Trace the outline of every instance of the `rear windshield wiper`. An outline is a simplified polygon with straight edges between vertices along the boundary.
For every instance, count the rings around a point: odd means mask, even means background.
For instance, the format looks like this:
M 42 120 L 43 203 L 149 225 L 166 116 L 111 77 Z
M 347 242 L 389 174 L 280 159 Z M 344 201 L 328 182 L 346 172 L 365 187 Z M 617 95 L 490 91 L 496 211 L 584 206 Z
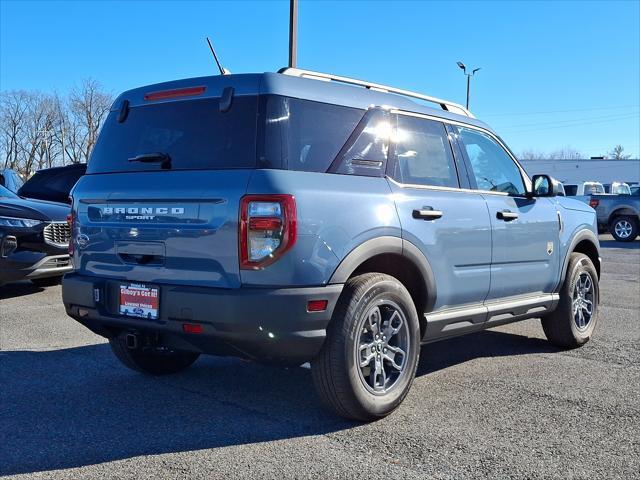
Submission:
M 163 169 L 171 169 L 171 158 L 168 154 L 161 152 L 154 152 L 150 153 L 140 154 L 132 158 L 127 159 L 130 162 L 153 163 L 160 163 Z

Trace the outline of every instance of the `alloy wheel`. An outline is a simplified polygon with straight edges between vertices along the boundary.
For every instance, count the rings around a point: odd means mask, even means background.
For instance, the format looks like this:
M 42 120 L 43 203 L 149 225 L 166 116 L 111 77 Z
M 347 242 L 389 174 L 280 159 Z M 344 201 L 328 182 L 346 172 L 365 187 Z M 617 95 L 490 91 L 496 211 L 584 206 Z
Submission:
M 583 331 L 588 328 L 593 317 L 594 309 L 594 284 L 591 275 L 587 272 L 582 271 L 579 276 L 574 287 L 574 293 L 572 303 L 574 321 L 579 331 Z
M 408 323 L 403 311 L 396 303 L 389 300 L 380 300 L 368 310 L 361 320 L 359 329 L 360 335 L 356 347 L 355 355 L 360 379 L 369 392 L 379 395 L 386 393 L 397 384 L 400 379 L 406 372 L 409 350 L 409 332 Z
M 616 234 L 619 238 L 626 239 L 631 235 L 633 228 L 629 221 L 623 219 L 616 222 L 614 228 Z

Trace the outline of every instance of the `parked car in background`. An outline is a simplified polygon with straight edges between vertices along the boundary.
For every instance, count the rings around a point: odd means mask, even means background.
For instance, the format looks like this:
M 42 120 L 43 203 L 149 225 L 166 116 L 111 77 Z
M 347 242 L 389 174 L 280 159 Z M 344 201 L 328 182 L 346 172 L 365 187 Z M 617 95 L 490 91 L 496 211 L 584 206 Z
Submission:
M 640 194 L 637 190 L 635 194 L 615 195 L 611 194 L 595 195 L 587 196 L 587 203 L 596 210 L 599 232 L 609 231 L 615 240 L 622 242 L 630 242 L 635 240 L 640 233 Z
M 567 196 L 581 196 L 595 194 L 604 194 L 605 190 L 603 184 L 599 182 L 593 181 L 587 181 L 577 184 L 565 184 L 564 187 Z
M 79 178 L 85 174 L 86 170 L 86 164 L 82 163 L 59 167 L 39 170 L 29 179 L 22 186 L 17 192 L 20 197 L 38 199 L 70 204 L 69 194 L 71 190 Z
M 40 286 L 45 286 L 57 283 L 63 275 L 72 269 L 68 251 L 68 244 L 70 236 L 70 229 L 66 219 L 70 211 L 69 205 L 37 200 L 24 199 L 0 185 L 0 284 L 18 280 L 27 279 Z
M 23 184 L 24 183 L 21 177 L 15 170 L 6 168 L 8 169 L 0 169 L 0 186 L 3 186 L 14 193 L 18 191 Z
M 623 182 L 614 182 L 608 185 L 604 185 L 605 189 L 605 193 L 617 195 L 630 195 L 631 191 L 628 184 Z

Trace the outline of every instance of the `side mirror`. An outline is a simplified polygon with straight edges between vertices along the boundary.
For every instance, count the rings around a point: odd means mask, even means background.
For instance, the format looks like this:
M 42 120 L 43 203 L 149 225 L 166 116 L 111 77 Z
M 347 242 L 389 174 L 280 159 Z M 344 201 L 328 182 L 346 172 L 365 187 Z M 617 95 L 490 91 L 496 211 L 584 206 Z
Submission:
M 543 175 L 534 175 L 532 179 L 532 185 L 533 190 L 531 193 L 531 197 L 552 197 L 558 195 L 558 190 L 557 183 L 548 175 L 541 174 Z

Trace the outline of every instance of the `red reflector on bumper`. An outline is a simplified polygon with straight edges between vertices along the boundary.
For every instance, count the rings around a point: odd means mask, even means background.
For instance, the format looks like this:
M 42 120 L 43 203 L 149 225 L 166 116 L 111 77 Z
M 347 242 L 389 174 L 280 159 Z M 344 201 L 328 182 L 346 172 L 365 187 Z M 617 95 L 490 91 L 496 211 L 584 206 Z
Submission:
M 320 312 L 325 311 L 328 305 L 328 301 L 326 300 L 311 300 L 313 301 L 308 301 L 307 306 L 307 312 Z
M 183 323 L 183 329 L 184 333 L 195 334 L 200 334 L 204 331 L 202 325 L 196 324 L 189 324 L 185 323 L 184 325 Z

